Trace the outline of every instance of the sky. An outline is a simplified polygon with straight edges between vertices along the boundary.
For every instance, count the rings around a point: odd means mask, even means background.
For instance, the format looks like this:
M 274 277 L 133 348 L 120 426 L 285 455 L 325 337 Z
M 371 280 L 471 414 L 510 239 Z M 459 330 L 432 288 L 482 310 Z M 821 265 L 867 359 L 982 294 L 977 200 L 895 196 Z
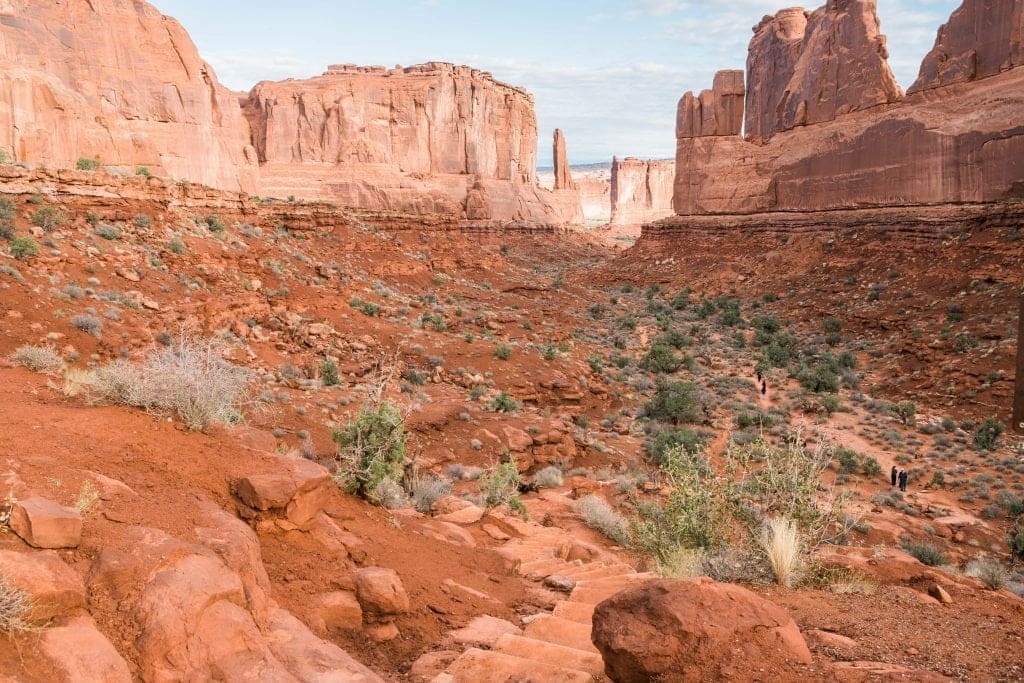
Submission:
M 499 80 L 525 88 L 534 94 L 539 128 L 539 167 L 550 166 L 552 129 L 561 128 L 566 133 L 570 162 L 576 164 L 610 161 L 612 155 L 670 159 L 674 154 L 675 108 L 683 92 L 709 89 L 715 70 L 744 67 L 752 27 L 764 16 L 789 5 L 789 0 L 731 0 L 724 2 L 681 0 L 326 0 L 151 0 L 163 12 L 180 19 L 222 82 L 235 90 L 248 90 L 259 81 L 309 77 L 323 73 L 328 64 L 410 65 L 431 61 L 454 62 L 489 71 Z M 890 65 L 904 89 L 915 80 L 921 60 L 933 44 L 937 30 L 961 0 L 877 0 L 882 30 L 888 37 Z

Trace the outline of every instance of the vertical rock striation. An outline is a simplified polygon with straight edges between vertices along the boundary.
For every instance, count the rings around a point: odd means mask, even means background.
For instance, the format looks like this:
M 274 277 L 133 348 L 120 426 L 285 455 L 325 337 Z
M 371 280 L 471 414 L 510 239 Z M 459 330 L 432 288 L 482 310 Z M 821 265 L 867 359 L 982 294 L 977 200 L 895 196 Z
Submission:
M 639 225 L 672 215 L 673 183 L 676 165 L 670 160 L 648 161 L 627 157 L 625 159 L 613 158 L 611 177 L 611 225 Z
M 554 190 L 573 190 L 577 189 L 577 185 L 573 180 L 567 155 L 565 136 L 560 129 L 555 129 L 554 134 L 553 146 Z
M 1024 3 L 1020 0 L 966 0 L 953 13 L 948 22 L 939 28 L 935 44 L 923 61 L 918 79 L 907 91 L 911 93 L 959 82 L 966 82 L 992 76 L 1013 67 L 1024 64 Z
M 712 89 L 702 91 L 698 97 L 691 92 L 685 93 L 678 106 L 677 113 L 677 138 L 688 138 L 708 136 L 732 136 L 740 134 L 743 122 L 745 86 L 744 81 L 744 74 L 742 70 L 724 70 L 716 73 Z
M 219 84 L 212 69 L 201 58 L 183 27 L 145 2 L 116 0 L 64 0 L 57 2 L 6 0 L 0 3 L 0 144 L 16 161 L 72 168 L 80 157 L 98 158 L 106 166 L 124 167 L 130 173 L 137 166 L 148 166 L 155 174 L 186 179 L 224 189 L 256 191 L 258 174 L 257 160 L 235 95 Z

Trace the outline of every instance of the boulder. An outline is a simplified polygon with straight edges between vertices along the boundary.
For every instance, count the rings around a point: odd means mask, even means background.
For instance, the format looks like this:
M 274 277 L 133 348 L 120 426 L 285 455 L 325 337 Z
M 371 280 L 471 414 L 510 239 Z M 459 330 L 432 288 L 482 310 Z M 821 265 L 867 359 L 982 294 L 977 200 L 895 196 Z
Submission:
M 323 632 L 334 630 L 348 630 L 357 629 L 362 626 L 362 609 L 358 600 L 354 593 L 347 591 L 337 591 L 318 595 L 312 600 L 308 611 L 310 624 L 316 631 Z
M 82 579 L 54 551 L 28 552 L 0 551 L 0 576 L 6 577 L 11 586 L 28 594 L 32 603 L 32 611 L 26 618 L 33 623 L 43 624 L 55 618 L 68 615 L 86 606 L 86 590 Z
M 559 575 L 548 575 L 543 581 L 544 586 L 552 590 L 567 593 L 571 593 L 577 583 L 570 577 Z
M 282 609 L 273 609 L 270 614 L 269 626 L 266 632 L 266 640 L 272 655 L 286 667 L 291 676 L 281 680 L 288 680 L 315 681 L 326 683 L 336 681 L 347 683 L 383 683 L 383 679 L 333 643 L 319 639 L 303 624 L 290 613 Z M 269 676 L 251 680 L 270 680 Z
M 283 511 L 287 520 L 300 527 L 309 525 L 323 509 L 333 488 L 330 473 L 320 465 L 305 459 L 281 460 L 281 472 L 266 474 L 252 475 L 238 479 L 232 485 L 233 491 L 240 501 L 253 510 L 264 512 L 271 511 Z
M 16 502 L 11 509 L 9 527 L 27 543 L 33 547 L 50 549 L 71 548 L 77 547 L 81 539 L 82 527 L 82 517 L 76 509 L 65 507 L 45 498 L 35 496 L 25 500 Z
M 356 596 L 363 611 L 364 617 L 369 624 L 375 621 L 387 621 L 410 610 L 410 601 L 399 576 L 394 570 L 380 567 L 368 567 L 357 570 L 354 575 Z
M 533 446 L 533 438 L 526 432 L 520 429 L 510 426 L 505 426 L 501 428 L 505 443 L 510 451 L 514 453 L 520 453 L 528 451 Z
M 796 624 L 783 609 L 737 585 L 719 584 L 705 578 L 697 580 L 655 580 L 617 594 L 598 605 L 594 615 L 592 639 L 604 658 L 607 675 L 616 682 L 639 683 L 656 679 L 666 682 L 750 677 L 754 671 L 772 671 L 775 676 L 793 673 L 798 665 L 811 663 L 811 654 Z
M 61 680 L 70 683 L 129 683 L 133 680 L 128 665 L 106 637 L 99 631 L 92 617 L 81 616 L 68 620 L 64 625 L 46 630 L 42 635 L 39 642 L 40 651 L 62 675 Z

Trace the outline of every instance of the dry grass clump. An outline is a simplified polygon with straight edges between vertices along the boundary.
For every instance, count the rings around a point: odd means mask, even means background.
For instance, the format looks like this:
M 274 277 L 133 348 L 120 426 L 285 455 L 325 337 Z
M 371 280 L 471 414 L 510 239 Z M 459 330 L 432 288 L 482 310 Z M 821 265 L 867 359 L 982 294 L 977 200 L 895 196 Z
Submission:
M 784 517 L 778 517 L 770 520 L 766 523 L 762 536 L 760 545 L 767 559 L 777 583 L 787 587 L 792 586 L 799 569 L 802 553 L 802 543 L 799 531 L 795 523 L 791 520 Z
M 119 360 L 97 371 L 94 388 L 103 397 L 116 403 L 157 411 L 176 413 L 191 430 L 202 430 L 215 423 L 234 424 L 242 421 L 241 409 L 248 399 L 248 379 L 247 372 L 224 361 L 213 341 L 184 337 L 171 347 L 152 354 L 140 364 Z
M 0 631 L 9 634 L 34 630 L 28 620 L 33 607 L 32 598 L 28 593 L 11 585 L 8 577 L 0 575 Z
M 64 362 L 58 351 L 53 346 L 41 346 L 23 345 L 14 351 L 9 358 L 13 363 L 27 368 L 33 371 L 48 374 L 57 374 L 63 370 Z
M 1006 586 L 1010 577 L 1008 572 L 997 560 L 990 558 L 975 559 L 967 565 L 965 569 L 965 574 L 972 577 L 980 579 L 990 590 L 1000 590 Z
M 660 577 L 676 579 L 697 577 L 706 575 L 705 558 L 705 551 L 700 548 L 691 548 L 677 547 L 666 554 L 665 558 L 656 558 L 654 569 Z
M 862 574 L 849 570 L 837 570 L 825 576 L 825 582 L 829 590 L 836 594 L 854 594 L 873 595 L 877 590 L 878 584 Z
M 549 466 L 537 472 L 533 479 L 533 483 L 539 488 L 556 488 L 562 486 L 563 482 L 563 476 L 561 470 L 557 467 L 553 466 Z
M 426 514 L 431 511 L 435 502 L 441 498 L 451 493 L 452 485 L 450 481 L 442 477 L 436 477 L 428 475 L 419 479 L 413 487 L 412 497 L 416 511 Z
M 592 494 L 580 499 L 578 503 L 578 509 L 585 523 L 603 534 L 623 547 L 629 543 L 629 522 L 602 498 Z

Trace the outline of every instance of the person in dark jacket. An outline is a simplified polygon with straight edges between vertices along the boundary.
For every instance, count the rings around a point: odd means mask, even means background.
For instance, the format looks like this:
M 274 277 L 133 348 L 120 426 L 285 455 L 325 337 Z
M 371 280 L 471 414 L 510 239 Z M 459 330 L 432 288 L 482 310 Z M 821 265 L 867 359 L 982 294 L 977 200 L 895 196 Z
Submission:
M 891 470 L 891 486 L 897 486 L 898 472 L 897 467 L 893 466 Z
M 766 395 L 767 388 L 766 383 L 766 381 L 763 381 L 761 387 L 761 392 L 763 396 Z
M 908 478 L 908 474 L 905 470 L 901 470 L 898 476 L 899 486 L 901 492 L 905 492 L 907 487 Z

